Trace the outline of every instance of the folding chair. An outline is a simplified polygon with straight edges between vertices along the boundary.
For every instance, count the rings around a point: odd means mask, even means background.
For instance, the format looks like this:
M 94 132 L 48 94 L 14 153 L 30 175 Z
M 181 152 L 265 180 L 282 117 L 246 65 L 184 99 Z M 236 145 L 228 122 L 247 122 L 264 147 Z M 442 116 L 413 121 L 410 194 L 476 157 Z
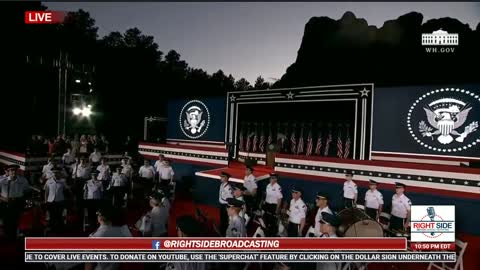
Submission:
M 456 254 L 457 256 L 456 263 L 433 263 L 435 262 L 430 263 L 427 270 L 435 269 L 446 270 L 455 270 L 460 269 L 458 270 L 463 270 L 463 256 L 465 251 L 468 244 L 467 242 L 463 242 L 457 239 L 456 239 L 455 243 L 456 245 Z

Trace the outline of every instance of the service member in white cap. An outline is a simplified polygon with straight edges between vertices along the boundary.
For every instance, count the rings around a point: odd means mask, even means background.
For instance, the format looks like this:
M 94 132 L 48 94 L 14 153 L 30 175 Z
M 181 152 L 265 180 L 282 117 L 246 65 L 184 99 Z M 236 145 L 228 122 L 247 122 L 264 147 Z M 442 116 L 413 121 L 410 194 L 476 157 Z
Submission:
M 404 231 L 409 225 L 411 202 L 409 198 L 403 194 L 406 186 L 406 185 L 402 183 L 395 183 L 396 192 L 392 198 L 392 206 L 390 222 L 390 230 L 395 231 Z
M 263 209 L 265 212 L 264 218 L 265 220 L 265 224 L 267 228 L 268 234 L 273 236 L 277 234 L 278 227 L 277 223 L 278 219 L 278 215 L 280 212 L 283 196 L 281 187 L 278 183 L 278 175 L 275 173 L 270 173 L 270 183 L 266 186 L 266 190 L 265 203 Z
M 289 216 L 287 232 L 289 237 L 301 237 L 303 229 L 305 225 L 305 220 L 307 211 L 307 207 L 302 198 L 303 190 L 299 188 L 294 186 L 291 191 L 292 193 L 292 198 L 290 202 L 288 213 Z
M 329 199 L 327 195 L 319 192 L 316 196 L 316 205 L 318 208 L 317 213 L 315 217 L 315 222 L 314 226 L 315 236 L 319 236 L 322 234 L 320 228 L 320 221 L 322 218 L 322 214 L 324 213 L 333 214 L 333 213 L 329 207 L 328 204 Z
M 244 201 L 241 201 L 234 198 L 227 199 L 228 207 L 229 224 L 226 231 L 226 237 L 246 237 L 247 233 L 245 224 L 245 220 L 239 216 L 239 214 L 245 204 Z
M 366 214 L 372 218 L 373 220 L 377 220 L 379 216 L 382 211 L 384 202 L 383 200 L 383 196 L 377 189 L 377 182 L 373 180 L 369 180 L 369 189 L 370 190 L 366 191 L 365 198 L 365 210 Z
M 335 238 L 337 237 L 336 232 L 337 227 L 341 224 L 340 223 L 337 217 L 333 214 L 327 213 L 323 213 L 322 216 L 321 220 L 319 221 L 320 225 L 320 229 L 321 235 L 320 237 Z M 316 268 L 316 270 L 339 270 L 341 269 L 341 265 L 342 264 L 338 263 L 328 262 L 330 263 L 317 263 Z
M 233 198 L 233 190 L 229 182 L 230 174 L 229 174 L 225 172 L 221 172 L 220 177 L 221 181 L 219 189 L 220 217 L 220 232 L 223 233 L 225 232 L 228 226 L 229 219 L 228 216 L 227 208 L 228 204 L 227 203 L 227 199 L 232 198 Z
M 124 204 L 124 200 L 127 190 L 128 179 L 127 178 L 122 172 L 122 167 L 118 166 L 115 173 L 113 173 L 109 188 L 111 189 L 113 194 L 112 198 L 113 200 L 112 204 L 115 206 L 119 207 L 123 205 Z
M 351 208 L 356 204 L 357 198 L 358 193 L 357 186 L 353 181 L 353 173 L 348 173 L 344 176 L 346 176 L 346 180 L 344 183 L 343 189 L 344 205 L 345 208 Z
M 239 184 L 235 184 L 234 186 L 233 184 L 233 198 L 245 202 L 245 203 L 242 207 L 242 209 L 239 214 L 240 217 L 245 218 L 245 214 L 247 210 L 246 205 L 246 203 L 244 197 L 244 193 L 246 190 L 246 189 L 243 185 Z

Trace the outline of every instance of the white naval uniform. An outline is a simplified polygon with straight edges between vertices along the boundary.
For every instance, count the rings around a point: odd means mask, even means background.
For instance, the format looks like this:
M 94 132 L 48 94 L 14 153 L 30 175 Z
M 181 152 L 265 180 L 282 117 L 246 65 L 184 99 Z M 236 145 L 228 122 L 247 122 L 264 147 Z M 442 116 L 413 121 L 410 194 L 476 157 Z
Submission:
M 219 191 L 219 203 L 222 204 L 227 204 L 227 199 L 229 198 L 233 198 L 233 191 L 230 184 L 227 182 L 223 183 L 221 183 Z
M 106 181 L 110 179 L 110 175 L 111 173 L 109 165 L 105 165 L 107 164 L 103 165 L 99 165 L 97 168 L 97 171 L 99 171 L 98 178 L 99 180 Z
M 132 177 L 133 171 L 133 169 L 131 165 L 127 164 L 126 165 L 122 165 L 122 172 L 121 170 L 122 174 L 123 174 L 128 178 Z
M 357 186 L 353 181 L 345 181 L 343 188 L 343 194 L 344 198 L 349 199 L 354 199 L 357 193 L 358 193 Z
M 86 165 L 85 166 L 74 164 L 74 166 L 72 172 L 72 176 L 75 178 L 82 179 L 86 179 L 90 177 L 90 167 Z
M 289 217 L 288 221 L 295 224 L 300 224 L 302 219 L 306 218 L 307 207 L 303 200 L 300 198 L 297 200 L 292 199 L 290 203 L 289 212 Z
M 245 176 L 244 178 L 244 182 L 243 184 L 245 188 L 246 188 L 249 193 L 252 193 L 253 190 L 258 188 L 257 184 L 256 183 L 255 176 L 252 174 L 248 175 L 250 176 Z
M 89 237 L 132 237 L 132 236 L 129 230 L 124 226 L 116 226 L 104 225 L 100 225 L 96 232 Z M 93 269 L 98 270 L 119 270 L 122 266 L 118 263 L 97 263 L 95 268 Z
M 278 200 L 283 198 L 283 195 L 281 191 L 281 186 L 277 183 L 276 182 L 273 186 L 271 183 L 267 185 L 266 190 L 266 197 L 265 202 L 269 204 L 278 204 Z
M 56 181 L 52 178 L 48 180 L 47 180 L 44 186 L 44 190 L 48 190 L 47 202 L 51 203 L 58 202 L 63 202 L 65 199 L 64 195 L 65 185 L 65 180 L 61 179 L 61 180 Z
M 127 185 L 128 180 L 124 174 L 114 173 L 111 182 L 111 186 L 114 187 L 123 187 Z
M 139 176 L 143 178 L 149 179 L 153 179 L 155 175 L 155 172 L 153 167 L 149 165 L 147 166 L 143 165 L 139 170 Z
M 63 163 L 69 165 L 67 164 L 71 164 L 75 162 L 75 156 L 72 154 L 65 153 L 62 158 Z
M 378 190 L 371 191 L 373 190 L 368 190 L 365 195 L 365 207 L 375 209 L 379 210 L 380 205 L 384 205 L 383 196 Z
M 333 214 L 333 213 L 329 207 L 327 205 L 326 207 L 321 209 L 319 208 L 315 217 L 315 224 L 314 229 L 316 237 L 317 236 L 323 235 L 322 234 L 320 231 L 320 221 L 322 218 L 321 213 L 325 212 L 326 213 Z
M 53 169 L 54 165 L 50 163 L 49 163 L 45 165 L 44 165 L 42 169 L 42 175 L 45 177 L 50 174 L 52 169 Z
M 156 172 L 159 172 L 160 168 L 164 165 L 164 162 L 163 161 L 157 160 L 154 164 L 154 168 Z
M 89 180 L 88 180 L 85 185 L 84 187 L 85 193 L 85 199 L 90 200 L 101 200 L 103 197 L 103 185 L 101 181 Z
M 410 199 L 403 194 L 401 196 L 397 196 L 397 194 L 394 194 L 392 198 L 392 207 L 391 214 L 396 217 L 404 219 L 407 218 L 407 214 L 411 207 L 411 203 Z
M 168 180 L 173 179 L 174 173 L 173 168 L 170 166 L 161 165 L 157 170 L 157 171 L 159 175 L 160 180 Z

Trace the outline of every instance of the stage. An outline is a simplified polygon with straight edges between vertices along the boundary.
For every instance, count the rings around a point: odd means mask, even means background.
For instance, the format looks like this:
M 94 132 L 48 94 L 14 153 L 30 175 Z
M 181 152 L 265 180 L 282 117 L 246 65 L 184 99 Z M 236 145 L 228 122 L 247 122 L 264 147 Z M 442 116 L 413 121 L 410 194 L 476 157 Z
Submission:
M 239 162 L 235 161 L 231 161 L 228 167 L 196 172 L 195 174 L 196 176 L 208 178 L 220 180 L 220 173 L 225 172 L 231 175 L 229 181 L 237 183 L 243 183 L 245 174 L 246 166 Z M 269 178 L 269 174 L 273 172 L 273 168 L 266 166 L 260 165 L 256 165 L 252 167 L 254 168 L 253 174 L 258 182 L 259 181 Z

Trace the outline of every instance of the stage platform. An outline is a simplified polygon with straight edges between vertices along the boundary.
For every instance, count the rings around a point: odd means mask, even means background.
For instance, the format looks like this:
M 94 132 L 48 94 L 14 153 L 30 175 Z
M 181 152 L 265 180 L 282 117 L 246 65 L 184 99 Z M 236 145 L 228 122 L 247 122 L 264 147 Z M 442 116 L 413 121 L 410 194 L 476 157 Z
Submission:
M 195 173 L 196 176 L 220 180 L 220 173 L 225 172 L 231 175 L 230 182 L 243 183 L 244 181 L 243 179 L 245 175 L 246 166 L 242 163 L 235 161 L 231 161 L 228 167 L 224 167 L 216 169 L 201 171 Z M 253 167 L 254 171 L 253 174 L 257 181 L 267 179 L 269 178 L 269 174 L 274 171 L 272 167 L 261 165 L 256 165 Z

